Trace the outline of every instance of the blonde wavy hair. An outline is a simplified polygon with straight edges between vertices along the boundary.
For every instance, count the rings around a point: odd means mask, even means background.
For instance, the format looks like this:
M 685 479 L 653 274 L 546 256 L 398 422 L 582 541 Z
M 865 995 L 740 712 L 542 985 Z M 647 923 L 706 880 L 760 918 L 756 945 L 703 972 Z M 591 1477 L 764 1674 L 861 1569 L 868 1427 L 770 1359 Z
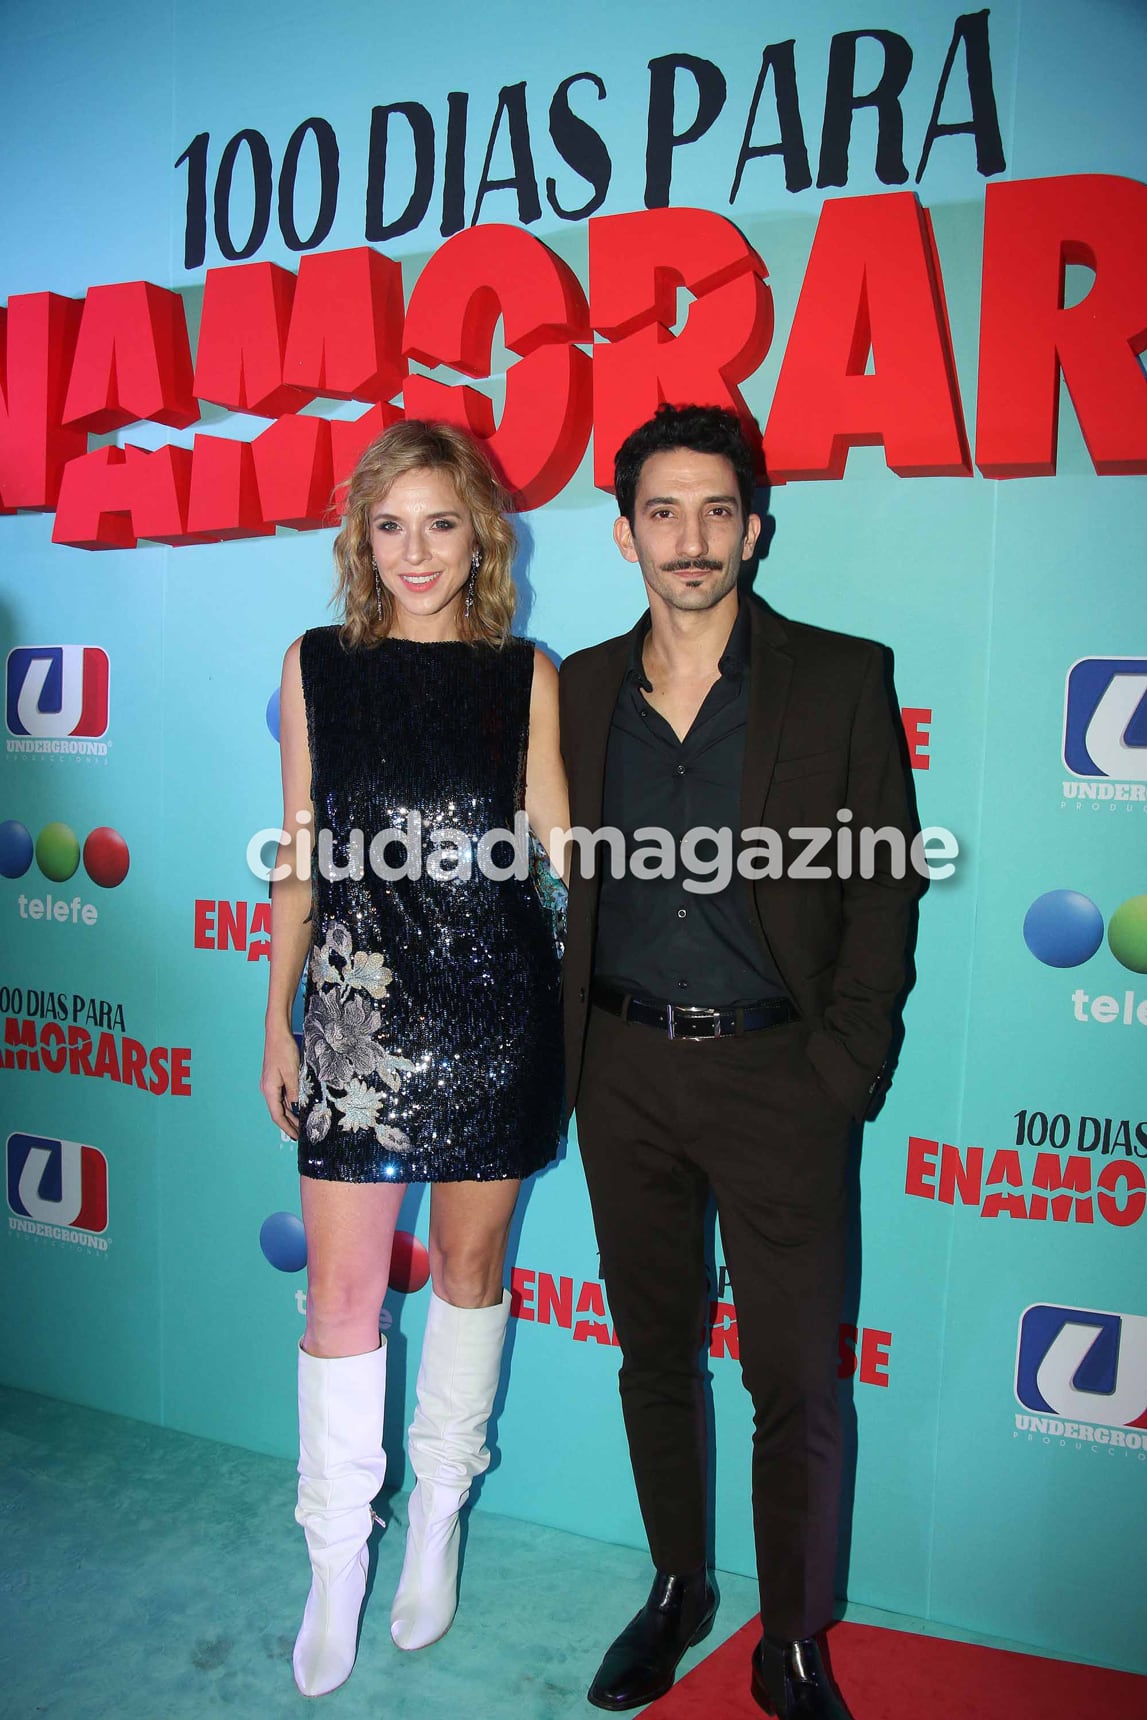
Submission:
M 336 576 L 334 599 L 343 612 L 339 635 L 346 646 L 373 645 L 389 635 L 394 623 L 396 603 L 384 584 L 379 601 L 370 540 L 370 514 L 398 477 L 415 470 L 439 470 L 449 474 L 462 504 L 469 514 L 482 561 L 472 579 L 471 613 L 459 616 L 460 637 L 465 641 L 501 648 L 509 637 L 516 603 L 511 567 L 517 539 L 506 515 L 511 505 L 486 456 L 465 432 L 448 424 L 414 420 L 399 422 L 384 431 L 366 447 L 349 479 L 339 508 L 342 524 L 334 545 Z

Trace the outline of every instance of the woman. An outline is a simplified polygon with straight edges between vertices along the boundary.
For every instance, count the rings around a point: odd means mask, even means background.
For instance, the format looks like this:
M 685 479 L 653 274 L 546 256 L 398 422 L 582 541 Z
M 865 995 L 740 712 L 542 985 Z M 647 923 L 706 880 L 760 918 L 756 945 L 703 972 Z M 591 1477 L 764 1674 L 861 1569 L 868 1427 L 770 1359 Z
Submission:
M 307 1319 L 299 1354 L 300 1478 L 296 1517 L 306 1532 L 313 1580 L 294 1654 L 295 1680 L 305 1695 L 325 1694 L 350 1676 L 365 1585 L 372 1501 L 384 1478 L 385 1341 L 378 1334 L 394 1229 L 407 1184 L 430 1181 L 430 1301 L 408 1449 L 417 1484 L 411 1495 L 404 1565 L 390 1620 L 394 1642 L 409 1650 L 427 1645 L 448 1630 L 456 1607 L 460 1507 L 491 1457 L 483 1442 L 497 1384 L 510 1299 L 503 1287 L 504 1253 L 520 1180 L 555 1157 L 562 1116 L 558 957 L 552 920 L 530 876 L 510 875 L 509 844 L 481 844 L 486 831 L 512 828 L 519 812 L 545 837 L 568 822 L 558 731 L 556 672 L 544 654 L 509 633 L 514 604 L 507 502 L 483 455 L 460 430 L 410 421 L 388 429 L 366 449 L 350 479 L 335 554 L 342 626 L 311 629 L 286 652 L 280 696 L 285 832 L 315 833 L 314 856 L 275 884 L 263 1089 L 273 1120 L 297 1139 L 308 1256 Z M 303 962 L 308 962 L 302 1067 L 289 1021 Z

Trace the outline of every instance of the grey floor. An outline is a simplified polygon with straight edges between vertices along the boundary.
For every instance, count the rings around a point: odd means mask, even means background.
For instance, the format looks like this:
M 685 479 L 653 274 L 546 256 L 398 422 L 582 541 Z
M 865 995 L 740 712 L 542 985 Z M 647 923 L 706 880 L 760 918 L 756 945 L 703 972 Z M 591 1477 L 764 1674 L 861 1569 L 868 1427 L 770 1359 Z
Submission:
M 293 1463 L 0 1386 L 0 1720 L 196 1720 L 219 1713 L 252 1720 L 304 1714 L 308 1705 L 293 1684 L 289 1657 L 310 1578 L 302 1538 L 292 1516 L 296 1481 Z M 605 1646 L 643 1601 L 651 1578 L 646 1554 L 476 1510 L 469 1518 L 459 1613 L 449 1635 L 427 1650 L 404 1655 L 390 1641 L 387 1616 L 402 1560 L 405 1500 L 397 1499 L 388 1531 L 379 1536 L 355 1671 L 346 1685 L 323 1699 L 322 1714 L 357 1720 L 591 1720 L 584 1693 Z M 745 1577 L 718 1572 L 721 1602 L 715 1631 L 681 1664 L 683 1673 L 755 1615 L 757 1585 Z M 1013 1648 L 1022 1646 L 849 1603 L 845 1616 L 856 1622 Z
M 223 1713 L 260 1720 L 303 1713 L 308 1706 L 293 1685 L 289 1657 L 309 1578 L 301 1532 L 293 1521 L 295 1474 L 289 1462 L 23 1393 L 0 1388 L 0 1715 L 5 1720 L 192 1720 Z M 460 1609 L 451 1632 L 431 1649 L 404 1655 L 390 1643 L 387 1613 L 402 1559 L 403 1500 L 381 1538 L 354 1675 L 322 1702 L 322 1714 L 378 1720 L 562 1720 L 595 1715 L 583 1696 L 604 1647 L 644 1598 L 650 1575 L 646 1555 L 479 1511 L 470 1517 Z M 755 1611 L 755 1583 L 726 1575 L 718 1628 L 686 1666 L 740 1627 Z

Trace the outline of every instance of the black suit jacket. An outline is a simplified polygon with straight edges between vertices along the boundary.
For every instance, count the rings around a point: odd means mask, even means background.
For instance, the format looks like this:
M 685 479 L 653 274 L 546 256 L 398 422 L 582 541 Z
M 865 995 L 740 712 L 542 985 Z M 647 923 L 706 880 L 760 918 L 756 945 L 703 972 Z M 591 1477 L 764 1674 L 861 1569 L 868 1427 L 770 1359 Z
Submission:
M 800 1014 L 811 1026 L 807 1053 L 822 1081 L 860 1119 L 880 1082 L 892 1032 L 893 1011 L 904 984 L 909 928 L 922 881 L 910 866 L 902 879 L 893 875 L 886 844 L 877 845 L 874 877 L 836 877 L 834 844 L 808 862 L 833 868 L 829 879 L 788 877 L 789 861 L 806 850 L 806 839 L 788 836 L 793 828 L 822 826 L 838 831 L 837 809 L 852 809 L 852 828 L 890 826 L 903 834 L 906 853 L 917 828 L 906 783 L 902 737 L 886 678 L 884 649 L 877 644 L 782 618 L 749 595 L 751 633 L 750 709 L 740 796 L 740 827 L 767 826 L 782 836 L 786 862 L 783 878 L 732 881 L 750 893 L 751 918 Z M 570 787 L 571 823 L 595 831 L 601 822 L 605 759 L 611 721 L 636 630 L 569 656 L 560 670 L 561 745 Z M 576 1105 L 587 1021 L 596 931 L 598 879 L 579 870 L 573 850 L 563 987 L 569 1111 Z

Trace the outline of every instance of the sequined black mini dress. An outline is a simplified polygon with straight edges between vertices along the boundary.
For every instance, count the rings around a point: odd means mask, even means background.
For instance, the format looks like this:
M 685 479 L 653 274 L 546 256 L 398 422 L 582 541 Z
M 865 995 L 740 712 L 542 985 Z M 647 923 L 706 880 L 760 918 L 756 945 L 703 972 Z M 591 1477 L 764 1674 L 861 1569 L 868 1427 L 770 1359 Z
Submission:
M 503 648 L 389 639 L 369 648 L 345 649 L 334 626 L 308 630 L 300 643 L 315 818 L 311 947 L 307 967 L 299 1096 L 299 1170 L 308 1177 L 351 1182 L 489 1180 L 525 1177 L 555 1157 L 564 1114 L 556 910 L 522 811 L 534 649 L 515 639 Z M 488 833 L 515 831 L 518 846 Z

